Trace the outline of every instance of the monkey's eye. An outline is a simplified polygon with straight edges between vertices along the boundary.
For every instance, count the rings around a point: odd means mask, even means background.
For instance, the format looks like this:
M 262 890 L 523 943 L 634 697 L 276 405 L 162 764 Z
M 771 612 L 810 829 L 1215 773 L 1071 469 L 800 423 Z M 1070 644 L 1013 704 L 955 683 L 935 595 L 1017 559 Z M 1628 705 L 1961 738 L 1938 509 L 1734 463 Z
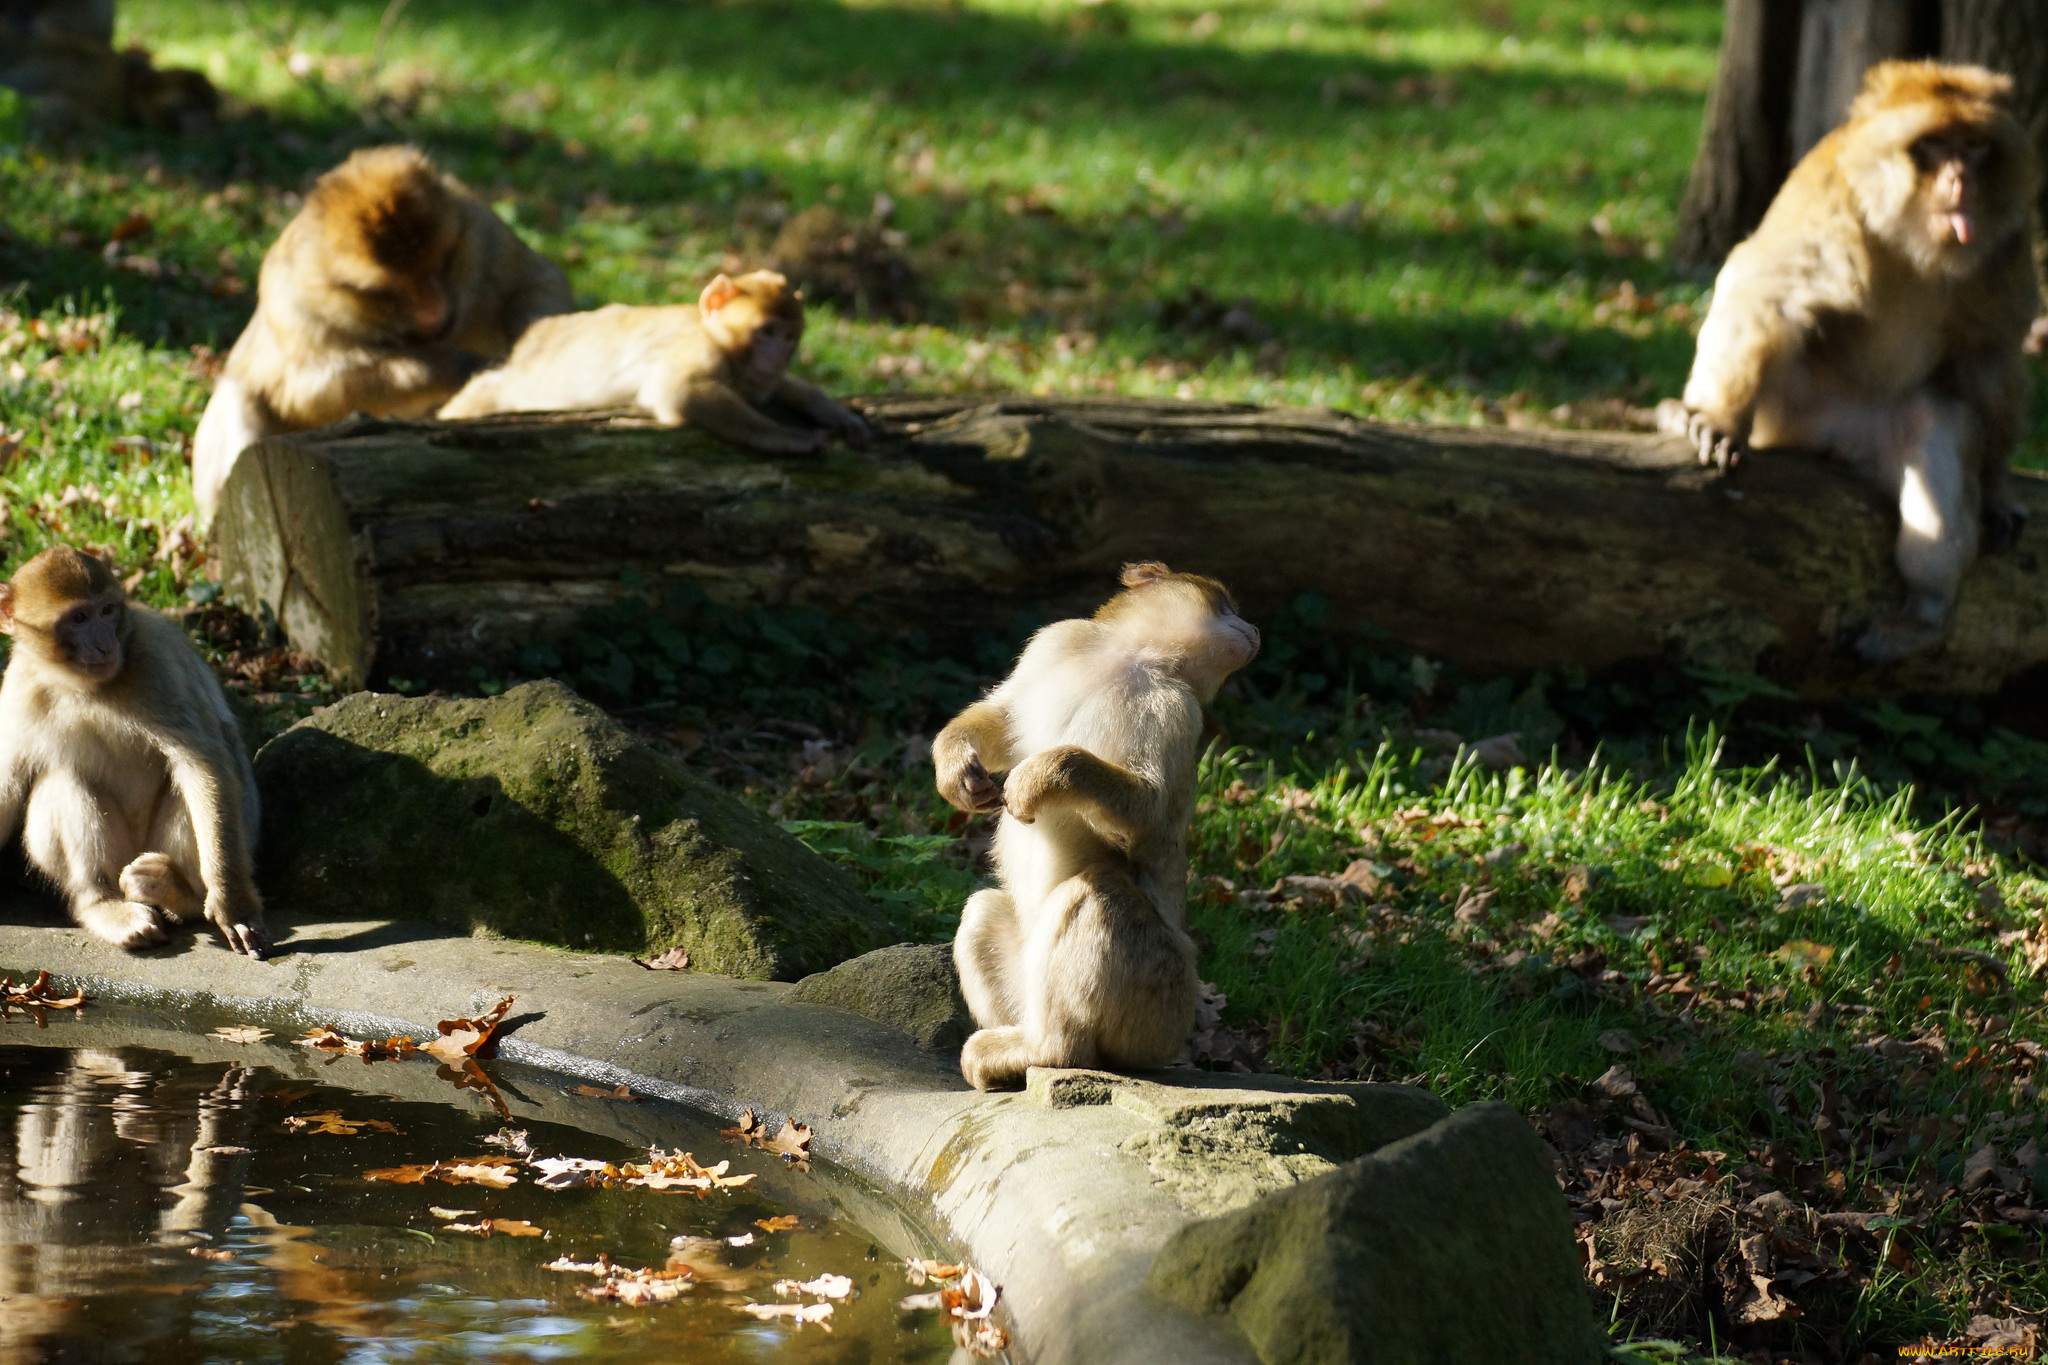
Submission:
M 112 603 L 108 603 L 102 607 L 100 614 L 104 617 L 112 617 L 116 615 L 119 609 L 118 604 Z

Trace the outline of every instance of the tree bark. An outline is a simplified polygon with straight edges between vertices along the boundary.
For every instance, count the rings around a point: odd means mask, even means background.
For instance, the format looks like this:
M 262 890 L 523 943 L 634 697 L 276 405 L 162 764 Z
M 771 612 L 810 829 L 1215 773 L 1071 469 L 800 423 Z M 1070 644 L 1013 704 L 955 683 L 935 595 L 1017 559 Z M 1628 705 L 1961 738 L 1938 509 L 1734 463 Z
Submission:
M 1681 204 L 1675 256 L 1686 265 L 1715 266 L 1755 227 L 1791 168 L 1819 138 L 1841 122 L 1869 64 L 1895 57 L 1933 57 L 1988 66 L 2015 77 L 2015 109 L 2048 160 L 2048 29 L 2038 0 L 1728 0 L 1722 48 L 1697 154 Z
M 1873 673 L 1847 649 L 1863 622 L 1904 595 L 1890 561 L 1896 514 L 1838 465 L 1795 455 L 1758 456 L 1731 481 L 1700 471 L 1684 443 L 1660 437 L 1380 425 L 1331 412 L 1114 400 L 891 398 L 869 403 L 875 446 L 814 459 L 743 454 L 696 431 L 632 423 L 513 418 L 455 425 L 366 421 L 270 441 L 244 454 L 228 484 L 218 530 L 228 593 L 352 685 L 396 677 L 466 684 L 475 665 L 506 672 L 524 645 L 563 637 L 588 610 L 690 581 L 728 602 L 804 603 L 880 624 L 916 626 L 945 648 L 1030 608 L 1048 616 L 1088 613 L 1112 592 L 1121 563 L 1150 558 L 1222 578 L 1255 621 L 1310 591 L 1329 600 L 1331 630 L 1384 629 L 1418 653 L 1488 671 L 1659 660 L 1765 674 L 1814 696 L 1876 687 L 1979 694 L 2048 659 L 2048 603 L 2037 530 L 2019 553 L 1982 561 L 1967 582 L 1952 641 L 1937 653 Z M 2021 476 L 2018 496 L 2048 528 L 2048 481 Z

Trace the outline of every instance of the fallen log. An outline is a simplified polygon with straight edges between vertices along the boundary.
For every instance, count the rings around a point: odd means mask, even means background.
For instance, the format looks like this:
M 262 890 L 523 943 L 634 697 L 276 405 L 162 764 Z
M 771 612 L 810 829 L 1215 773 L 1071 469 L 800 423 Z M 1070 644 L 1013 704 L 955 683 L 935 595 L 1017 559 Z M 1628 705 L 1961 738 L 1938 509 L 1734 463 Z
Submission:
M 1657 659 L 1767 676 L 1810 695 L 1883 689 L 1962 694 L 1989 692 L 2048 659 L 2041 539 L 2048 529 L 2048 479 L 2017 480 L 2036 527 L 2015 553 L 1981 561 L 1967 582 L 1952 639 L 1939 651 L 1880 670 L 1863 666 L 1849 647 L 1863 623 L 1904 594 L 1889 560 L 1895 513 L 1837 464 L 1793 454 L 1754 459 L 1730 480 L 1698 468 L 1683 443 L 1657 436 L 1386 425 L 1333 412 L 1149 401 L 899 396 L 866 404 L 878 434 L 872 449 L 798 458 L 752 456 L 696 431 L 633 421 L 519 417 L 453 424 L 364 420 L 270 441 L 244 454 L 228 484 L 217 530 L 227 592 L 352 686 L 390 678 L 464 680 L 473 666 L 504 669 L 525 645 L 563 635 L 590 609 L 687 581 L 728 603 L 806 603 L 875 622 L 917 624 L 939 640 L 1012 620 L 1021 607 L 1052 615 L 1087 612 L 1111 590 L 1120 563 L 1153 557 L 1230 582 L 1253 620 L 1309 591 L 1327 598 L 1332 630 L 1377 626 L 1419 653 L 1479 670 L 1590 668 Z

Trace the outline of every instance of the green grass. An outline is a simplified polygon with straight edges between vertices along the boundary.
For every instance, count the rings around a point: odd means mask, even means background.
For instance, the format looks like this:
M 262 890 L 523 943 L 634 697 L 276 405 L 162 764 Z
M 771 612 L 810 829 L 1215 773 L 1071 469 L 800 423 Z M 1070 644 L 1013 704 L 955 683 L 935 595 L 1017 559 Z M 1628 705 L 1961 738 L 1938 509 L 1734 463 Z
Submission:
M 187 537 L 186 449 L 215 362 L 249 314 L 257 261 L 313 176 L 357 146 L 404 138 L 424 145 L 566 269 L 584 302 L 688 299 L 713 271 L 764 257 L 783 218 L 820 202 L 862 218 L 885 195 L 925 298 L 913 322 L 815 310 L 802 368 L 834 389 L 1098 391 L 1333 405 L 1385 419 L 1609 425 L 1681 384 L 1705 284 L 1665 259 L 1719 36 L 1718 0 L 1199 0 L 625 3 L 411 0 L 375 49 L 384 3 L 164 0 L 123 7 L 121 39 L 207 71 L 235 102 L 219 136 L 197 143 L 131 133 L 38 143 L 0 92 L 0 367 L 0 569 L 60 538 L 104 550 L 154 604 L 208 599 L 213 571 Z M 1989 1141 L 2008 1166 L 2037 1126 L 2030 1051 L 2048 1032 L 2027 952 L 2048 888 L 1960 809 L 1980 804 L 1998 829 L 2048 814 L 2048 752 L 1967 705 L 1906 700 L 1814 714 L 1749 679 L 1682 677 L 1465 679 L 1389 648 L 1326 650 L 1309 601 L 1267 625 L 1267 657 L 1224 700 L 1235 748 L 1205 764 L 1191 913 L 1235 1044 L 1299 1074 L 1417 1081 L 1455 1101 L 1504 1097 L 1552 1136 L 1595 1134 L 1568 1185 L 1583 1213 L 1598 1170 L 1616 1204 L 1594 1233 L 1619 1338 L 1639 1333 L 1644 1361 L 1729 1343 L 1660 1322 L 1623 1230 L 1687 1170 L 1730 1199 L 1776 1188 L 1820 1212 L 1902 1210 L 1907 1226 L 1815 1245 L 1838 1269 L 1796 1287 L 1806 1317 L 1736 1344 L 1832 1361 L 1959 1331 L 1972 1316 L 2048 1313 L 2039 1239 L 1957 1185 L 1962 1162 Z M 853 870 L 915 937 L 943 938 L 972 886 L 985 827 L 937 804 L 916 738 L 1005 664 L 1011 640 L 951 661 L 796 614 L 734 614 L 682 603 L 675 631 L 632 621 L 538 659 L 699 761 Z M 1558 759 L 1495 776 L 1432 755 L 1427 731 L 1522 732 L 1525 752 Z M 286 657 L 242 652 L 238 687 L 317 696 Z M 1282 880 L 1352 867 L 1372 894 L 1333 904 Z M 1593 1085 L 1619 1061 L 1651 1117 Z M 1725 727 L 1726 749 L 1682 739 L 1694 716 Z M 1821 891 L 1788 909 L 1774 875 Z M 2048 466 L 2039 419 L 2022 461 Z M 1765 769 L 1812 752 L 1815 772 Z

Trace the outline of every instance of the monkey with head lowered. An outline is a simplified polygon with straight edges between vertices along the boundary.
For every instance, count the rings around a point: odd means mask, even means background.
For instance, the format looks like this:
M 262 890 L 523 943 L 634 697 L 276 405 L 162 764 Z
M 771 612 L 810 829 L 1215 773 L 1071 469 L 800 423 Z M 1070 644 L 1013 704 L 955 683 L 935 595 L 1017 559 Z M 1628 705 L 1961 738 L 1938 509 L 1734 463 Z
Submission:
M 821 452 L 834 434 L 855 445 L 865 445 L 869 435 L 865 421 L 811 385 L 786 373 L 805 329 L 802 297 L 779 272 L 759 270 L 733 278 L 720 274 L 705 287 L 696 306 L 635 307 L 620 305 L 544 320 L 524 335 L 503 367 L 480 374 L 438 412 L 442 419 L 473 418 L 495 413 L 640 407 L 664 425 L 694 424 L 745 448 L 776 455 Z M 787 406 L 819 425 L 809 428 L 786 426 L 761 410 L 764 404 Z
M 206 918 L 236 951 L 260 957 L 269 947 L 251 863 L 260 810 L 252 768 L 221 686 L 177 624 L 156 612 L 129 607 L 121 587 L 102 561 L 62 545 L 36 555 L 0 586 L 0 631 L 12 636 L 11 656 L 0 682 L 0 843 L 20 832 L 29 862 L 67 896 L 73 917 L 89 932 L 127 949 L 164 943 L 172 925 Z
M 1010 677 L 947 725 L 932 746 L 939 793 L 961 811 L 1002 811 L 993 851 L 1000 887 L 981 890 L 967 901 L 953 951 L 966 998 L 978 1027 L 963 1049 L 962 1074 L 979 1090 L 1016 1082 L 1030 1066 L 1147 1068 L 1173 1061 L 1192 1027 L 1199 985 L 1186 919 L 1187 835 L 1204 732 L 1204 709 L 1228 675 L 1256 657 L 1260 633 L 1237 615 L 1230 594 L 1215 581 L 1144 562 L 1124 568 L 1121 592 L 1089 619 L 1057 622 L 1032 636 Z
M 325 425 L 355 411 L 386 417 L 427 416 L 488 362 L 504 358 L 534 319 L 570 310 L 572 298 L 562 271 L 527 247 L 493 211 L 411 146 L 387 146 L 357 152 L 318 179 L 301 209 L 264 256 L 255 315 L 231 351 L 194 438 L 194 491 L 202 513 L 211 517 L 236 458 L 248 446 L 271 435 Z
M 2039 306 L 2028 213 L 2040 171 L 2025 134 L 2008 108 L 2011 80 L 1978 67 L 1897 61 L 1872 67 L 1844 125 L 1822 140 L 1794 169 L 1754 234 L 1733 251 L 1719 274 L 1683 399 L 1660 405 L 1660 426 L 1690 438 L 1703 460 L 1726 468 L 1746 450 L 1785 447 L 1829 452 L 1852 463 L 1896 499 L 1901 518 L 1894 558 L 1910 593 L 1904 606 L 1871 622 L 1857 646 L 1873 662 L 1897 659 L 1937 644 L 1945 634 L 1962 579 L 1982 544 L 1995 551 L 2011 544 L 2024 520 L 2008 486 L 2008 467 L 2028 412 L 2028 381 L 2020 349 Z

